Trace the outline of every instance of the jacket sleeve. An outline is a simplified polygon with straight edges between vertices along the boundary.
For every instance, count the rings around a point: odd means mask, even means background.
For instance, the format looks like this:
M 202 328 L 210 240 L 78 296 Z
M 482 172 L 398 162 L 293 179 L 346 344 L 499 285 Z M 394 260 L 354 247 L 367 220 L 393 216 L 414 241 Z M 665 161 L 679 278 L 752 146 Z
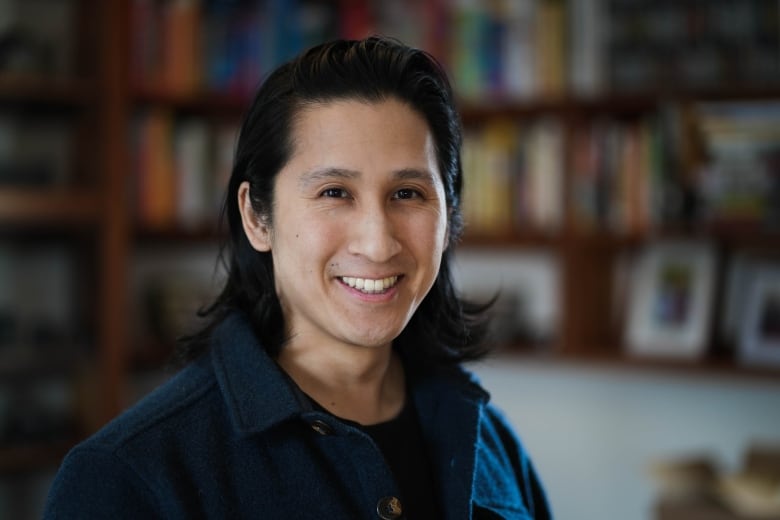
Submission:
M 490 489 L 477 489 L 478 494 L 484 497 L 492 496 L 497 506 L 503 497 L 519 496 L 525 510 L 525 514 L 536 520 L 547 520 L 553 518 L 544 488 L 530 457 L 509 423 L 502 413 L 493 406 L 489 405 L 485 408 L 480 430 L 480 452 L 478 456 L 477 473 L 478 478 L 477 487 L 489 485 Z
M 156 508 L 156 499 L 151 489 L 130 467 L 112 452 L 98 449 L 77 447 L 68 454 L 54 479 L 48 495 L 43 515 L 44 519 L 104 518 L 118 519 L 159 518 Z

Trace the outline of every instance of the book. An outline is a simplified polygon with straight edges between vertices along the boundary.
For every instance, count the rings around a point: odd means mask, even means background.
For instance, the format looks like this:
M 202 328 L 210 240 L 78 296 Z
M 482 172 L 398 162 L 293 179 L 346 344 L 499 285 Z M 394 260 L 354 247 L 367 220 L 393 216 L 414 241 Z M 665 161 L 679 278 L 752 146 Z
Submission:
M 196 0 L 171 0 L 163 5 L 161 14 L 162 22 L 160 28 L 162 33 L 160 41 L 161 49 L 161 59 L 159 72 L 160 82 L 169 93 L 180 95 L 192 94 L 200 89 L 202 82 L 201 65 L 203 61 L 201 46 L 201 13 L 200 2 Z
M 565 156 L 563 128 L 560 121 L 552 118 L 547 118 L 541 120 L 533 125 L 530 130 L 526 141 L 527 179 L 526 183 L 528 195 L 526 199 L 529 209 L 530 222 L 533 228 L 551 232 L 557 231 L 562 227 L 564 216 L 564 160 Z
M 162 109 L 151 109 L 138 116 L 136 124 L 136 151 L 137 207 L 138 220 L 143 226 L 153 229 L 164 229 L 173 224 L 176 218 L 176 179 L 173 148 L 173 116 L 170 111 Z
M 567 4 L 568 9 L 567 18 L 569 33 L 569 40 L 566 52 L 568 56 L 568 72 L 570 89 L 573 95 L 584 98 L 594 97 L 604 92 L 606 85 L 605 71 L 606 67 L 605 52 L 608 24 L 606 0 L 589 0 L 587 1 L 574 1 Z
M 780 102 L 725 102 L 698 105 L 698 127 L 703 143 L 705 157 L 698 172 L 699 190 L 704 202 L 704 218 L 713 225 L 731 227 L 777 228 L 780 224 L 775 206 L 777 186 L 780 182 Z
M 176 222 L 185 229 L 195 229 L 203 225 L 214 216 L 213 208 L 210 199 L 211 145 L 213 141 L 210 129 L 204 120 L 197 118 L 191 118 L 177 122 L 174 138 L 174 159 L 176 183 Z
M 566 65 L 566 7 L 563 0 L 539 0 L 536 12 L 535 67 L 535 75 L 537 79 L 536 96 L 543 98 L 552 98 L 561 97 L 567 89 Z

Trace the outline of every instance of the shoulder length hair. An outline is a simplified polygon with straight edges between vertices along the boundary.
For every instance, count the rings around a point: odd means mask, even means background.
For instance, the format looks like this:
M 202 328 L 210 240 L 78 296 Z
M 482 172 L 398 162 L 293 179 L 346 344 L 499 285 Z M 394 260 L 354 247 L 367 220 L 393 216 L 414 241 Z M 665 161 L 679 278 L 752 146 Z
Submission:
M 460 239 L 463 226 L 461 208 L 462 171 L 460 153 L 462 140 L 461 125 L 450 84 L 441 65 L 429 54 L 387 38 L 371 37 L 363 40 L 337 40 L 314 47 L 273 71 L 259 88 L 243 121 L 236 148 L 234 162 L 220 221 L 229 228 L 220 256 L 227 269 L 227 280 L 217 299 L 199 313 L 209 321 L 203 330 L 181 341 L 178 351 L 180 361 L 192 360 L 208 348 L 210 332 L 227 314 L 239 310 L 248 317 L 260 342 L 270 355 L 275 357 L 283 347 L 286 338 L 282 310 L 275 291 L 273 262 L 271 252 L 259 252 L 252 248 L 242 227 L 237 194 L 242 181 L 249 181 L 249 195 L 254 211 L 272 225 L 275 178 L 293 153 L 292 130 L 296 115 L 308 105 L 348 99 L 372 103 L 395 97 L 423 116 L 433 136 L 448 212 L 449 241 L 446 245 L 438 275 L 432 287 L 394 345 L 405 357 L 436 365 L 449 364 L 480 357 L 486 353 L 483 343 L 486 327 L 485 312 L 487 305 L 472 304 L 459 297 L 453 285 L 450 266 L 452 246 Z

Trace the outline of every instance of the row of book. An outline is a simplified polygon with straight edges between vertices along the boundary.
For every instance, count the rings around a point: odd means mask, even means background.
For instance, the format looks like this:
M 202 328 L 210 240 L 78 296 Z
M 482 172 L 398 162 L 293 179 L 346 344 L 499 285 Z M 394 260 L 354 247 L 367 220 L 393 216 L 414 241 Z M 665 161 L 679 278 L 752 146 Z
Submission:
M 155 230 L 165 230 L 173 227 L 186 230 L 213 229 L 231 170 L 237 129 L 236 125 L 212 123 L 200 117 L 179 118 L 170 110 L 154 108 L 138 113 L 134 122 L 132 151 L 135 186 L 135 206 L 138 223 L 146 229 Z
M 643 117 L 630 119 L 598 118 L 570 127 L 566 133 L 560 120 L 545 117 L 524 125 L 514 120 L 497 119 L 466 133 L 463 155 L 465 185 L 464 212 L 471 231 L 481 235 L 527 230 L 556 232 L 568 220 L 572 229 L 585 233 L 602 231 L 637 236 L 661 227 L 704 227 L 777 232 L 780 228 L 780 102 L 714 102 L 694 105 L 692 109 L 668 107 Z
M 545 118 L 524 126 L 514 121 L 497 120 L 467 134 L 464 145 L 463 162 L 465 187 L 463 200 L 464 214 L 470 232 L 477 234 L 508 234 L 530 230 L 554 233 L 561 230 L 568 215 L 576 229 L 584 232 L 608 231 L 620 234 L 642 233 L 663 219 L 657 203 L 666 180 L 661 174 L 661 158 L 664 153 L 658 127 L 652 119 L 629 122 L 607 120 L 577 127 L 568 138 L 560 120 Z
M 253 91 L 265 74 L 278 64 L 308 46 L 335 37 L 357 38 L 373 33 L 388 35 L 432 52 L 451 71 L 456 88 L 463 97 L 476 98 L 491 95 L 514 98 L 561 94 L 566 87 L 568 13 L 564 0 L 502 0 L 488 3 L 439 0 L 429 2 L 358 0 L 331 2 L 307 0 L 266 0 L 255 2 L 235 2 L 212 0 L 132 0 L 132 76 L 137 85 L 153 85 L 177 94 L 184 94 L 204 89 L 240 95 Z M 585 45 L 580 37 L 572 47 L 577 50 L 576 69 L 572 72 L 578 85 L 589 88 L 594 81 L 593 53 L 599 51 L 593 43 Z M 582 17 L 582 7 L 576 2 L 571 16 Z
M 734 87 L 780 85 L 780 48 L 777 43 L 780 36 L 780 7 L 775 0 L 746 0 L 737 2 L 730 0 L 659 2 L 652 0 L 607 0 L 605 15 L 609 25 L 609 37 L 605 43 L 604 51 L 607 64 L 607 79 L 613 90 L 632 90 L 673 85 L 677 88 L 710 89 L 725 86 Z
M 662 201 L 670 186 L 678 181 L 664 177 L 669 171 L 663 166 L 668 149 L 664 148 L 663 130 L 656 118 L 648 117 L 637 121 L 623 122 L 604 120 L 598 120 L 574 130 L 570 147 L 570 196 L 572 221 L 576 229 L 583 231 L 606 230 L 620 234 L 634 235 L 643 233 L 660 224 L 664 220 Z
M 567 11 L 563 0 L 526 1 L 505 1 L 491 3 L 471 2 L 453 3 L 450 7 L 451 11 L 443 16 L 447 19 L 447 47 L 442 58 L 449 68 L 456 89 L 463 98 L 470 99 L 500 98 L 507 99 L 525 99 L 562 96 L 567 88 L 566 43 Z
M 563 132 L 559 122 L 552 120 L 541 121 L 523 129 L 517 122 L 506 120 L 495 120 L 478 129 L 473 129 L 465 134 L 462 157 L 464 177 L 463 210 L 468 232 L 477 235 L 504 234 L 519 229 L 527 229 L 556 231 L 562 223 L 564 203 L 562 195 L 563 169 Z
M 495 2 L 455 2 L 450 0 L 386 2 L 374 0 L 325 1 L 305 0 L 265 0 L 254 2 L 234 2 L 214 0 L 132 0 L 132 77 L 136 84 L 145 87 L 153 86 L 175 94 L 187 94 L 204 90 L 240 95 L 250 93 L 272 68 L 307 47 L 335 37 L 358 38 L 374 33 L 387 35 L 431 52 L 451 71 L 457 91 L 466 99 L 493 95 L 509 99 L 563 93 L 566 81 L 565 56 L 566 9 L 563 0 L 502 0 Z
M 697 172 L 701 189 L 702 211 L 706 219 L 713 224 L 721 226 L 760 228 L 767 230 L 780 230 L 780 102 L 729 102 L 700 104 L 696 108 L 698 139 L 702 143 L 701 164 Z
M 675 84 L 680 88 L 710 88 L 722 84 L 742 86 L 780 82 L 778 4 L 773 0 L 753 0 L 735 3 L 731 0 L 666 2 L 659 6 L 648 0 L 495 0 L 490 2 L 445 0 L 384 2 L 377 0 L 269 0 L 247 1 L 215 0 L 132 0 L 132 76 L 137 84 L 162 88 L 181 94 L 205 89 L 242 95 L 252 91 L 270 69 L 312 44 L 336 37 L 359 38 L 375 32 L 398 38 L 407 43 L 427 50 L 443 62 L 452 75 L 457 92 L 464 98 L 534 99 L 564 95 L 585 96 L 614 91 L 645 89 Z
M 270 69 L 308 46 L 334 36 L 335 11 L 321 2 L 306 1 L 266 0 L 256 2 L 219 0 L 133 0 L 131 6 L 131 79 L 136 86 L 155 89 L 176 95 L 186 95 L 205 91 L 209 91 L 241 97 L 251 93 Z
M 753 228 L 775 229 L 780 227 L 780 103 L 732 102 L 700 104 L 686 117 L 670 109 L 631 119 L 598 118 L 569 127 L 553 116 L 523 121 L 498 117 L 466 129 L 462 156 L 464 176 L 463 208 L 469 231 L 475 234 L 502 234 L 525 230 L 557 232 L 568 222 L 580 232 L 605 231 L 636 236 L 663 225 L 749 225 Z M 136 116 L 134 152 L 138 218 L 140 223 L 149 228 L 181 227 L 187 229 L 214 222 L 230 171 L 237 129 L 232 125 L 215 125 L 201 118 L 179 118 L 167 109 L 149 109 Z

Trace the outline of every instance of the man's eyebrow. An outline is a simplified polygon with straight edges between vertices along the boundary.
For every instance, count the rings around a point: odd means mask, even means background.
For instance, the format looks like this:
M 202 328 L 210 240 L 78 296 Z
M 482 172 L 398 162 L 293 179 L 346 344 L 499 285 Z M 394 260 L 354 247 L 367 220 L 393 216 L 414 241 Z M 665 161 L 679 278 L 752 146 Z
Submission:
M 356 171 L 344 168 L 332 167 L 327 167 L 325 168 L 317 169 L 304 173 L 299 179 L 299 185 L 302 187 L 306 187 L 319 182 L 340 179 L 354 179 L 360 176 L 360 173 Z
M 336 167 L 324 167 L 326 168 L 316 169 L 302 174 L 299 180 L 299 185 L 304 188 L 324 181 L 341 180 L 351 180 L 359 178 L 361 174 L 359 171 Z M 404 168 L 394 172 L 393 175 L 398 180 L 415 180 L 424 181 L 430 183 L 435 183 L 435 174 L 428 169 L 408 168 Z
M 434 173 L 427 169 L 405 168 L 395 172 L 394 175 L 398 180 L 419 180 L 434 183 Z

